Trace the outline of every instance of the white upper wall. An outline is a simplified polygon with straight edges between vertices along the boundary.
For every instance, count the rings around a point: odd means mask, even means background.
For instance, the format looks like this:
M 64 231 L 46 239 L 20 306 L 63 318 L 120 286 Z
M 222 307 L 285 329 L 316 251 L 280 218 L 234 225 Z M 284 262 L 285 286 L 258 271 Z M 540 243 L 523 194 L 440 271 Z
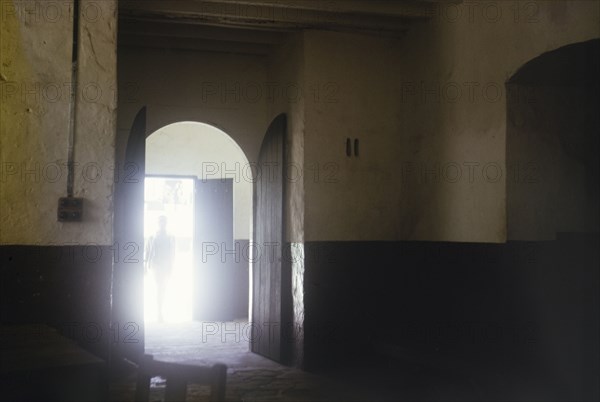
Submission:
M 0 35 L 1 39 L 0 60 L 0 167 L 0 244 L 47 245 L 86 244 L 112 245 L 114 170 L 114 147 L 116 127 L 116 1 L 109 0 L 103 1 L 82 0 L 80 5 L 79 64 L 74 150 L 74 197 L 84 197 L 83 222 L 57 222 L 58 199 L 67 195 L 67 169 L 70 108 L 72 29 L 73 4 L 71 0 L 57 2 L 2 1 L 0 13 Z
M 261 56 L 206 52 L 200 51 L 124 47 L 119 49 L 119 103 L 117 159 L 121 159 L 124 154 L 126 141 L 133 119 L 142 106 L 147 106 L 147 132 L 151 133 L 169 124 L 184 121 L 194 121 L 209 124 L 226 132 L 242 149 L 250 162 L 256 160 L 267 126 L 267 103 L 273 102 L 266 72 L 266 58 Z M 276 91 L 274 97 L 281 96 L 281 87 L 275 83 Z
M 281 113 L 285 113 L 287 118 L 287 127 L 285 149 L 285 157 L 288 173 L 284 181 L 284 240 L 291 242 L 302 242 L 304 238 L 304 181 L 302 177 L 304 170 L 304 149 L 305 99 L 309 90 L 304 79 L 304 44 L 302 35 L 297 35 L 288 43 L 283 46 L 270 58 L 268 72 L 270 81 L 289 89 L 287 96 L 281 96 L 268 105 L 270 122 Z
M 526 62 L 543 53 L 565 45 L 600 37 L 600 8 L 597 1 L 472 2 L 452 3 L 440 2 L 431 21 L 413 24 L 405 37 L 398 40 L 334 32 L 307 32 L 286 66 L 273 65 L 268 70 L 266 57 L 186 51 L 126 48 L 119 52 L 119 134 L 115 140 L 116 40 L 116 2 L 83 0 L 82 7 L 88 13 L 81 19 L 80 76 L 75 143 L 75 195 L 85 198 L 84 223 L 59 223 L 56 219 L 57 200 L 66 193 L 66 169 L 57 177 L 56 168 L 66 163 L 69 113 L 66 83 L 70 83 L 72 1 L 56 3 L 63 14 L 48 19 L 43 6 L 32 13 L 23 9 L 24 2 L 10 2 L 2 7 L 0 81 L 2 87 L 0 156 L 2 164 L 0 196 L 0 244 L 112 243 L 112 234 L 115 151 L 118 163 L 133 118 L 141 106 L 147 105 L 149 133 L 175 121 L 201 121 L 223 129 L 241 146 L 251 162 L 257 157 L 265 130 L 280 105 L 264 95 L 273 78 L 280 93 L 292 79 L 302 86 L 307 101 L 286 100 L 292 121 L 292 159 L 302 170 L 303 184 L 291 186 L 287 202 L 293 206 L 288 240 L 431 240 L 501 242 L 506 240 L 506 105 L 504 83 Z M 344 156 L 344 142 L 347 137 L 361 139 L 361 156 L 355 160 Z
M 407 35 L 399 40 L 341 33 L 313 31 L 305 34 L 306 85 L 322 88 L 321 96 L 306 103 L 305 165 L 320 169 L 319 178 L 305 176 L 306 205 L 305 236 L 307 241 L 328 240 L 403 240 L 501 242 L 506 241 L 506 111 L 505 82 L 527 61 L 549 50 L 600 36 L 600 8 L 595 1 L 542 1 L 538 2 L 488 2 L 440 3 L 431 21 L 411 26 Z M 361 155 L 357 158 L 345 158 L 344 142 L 347 137 L 360 139 Z M 327 183 L 328 173 L 334 180 Z

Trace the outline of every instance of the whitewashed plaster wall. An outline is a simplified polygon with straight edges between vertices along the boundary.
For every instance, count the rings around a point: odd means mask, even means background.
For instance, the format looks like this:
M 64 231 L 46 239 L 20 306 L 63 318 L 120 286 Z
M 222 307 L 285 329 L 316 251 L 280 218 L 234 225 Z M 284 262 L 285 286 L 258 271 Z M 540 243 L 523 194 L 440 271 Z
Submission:
M 277 51 L 269 60 L 269 81 L 280 87 L 285 89 L 285 93 L 268 104 L 269 123 L 281 113 L 285 113 L 287 118 L 286 146 L 285 153 L 286 165 L 285 169 L 284 186 L 285 213 L 284 220 L 285 240 L 289 242 L 302 242 L 304 238 L 304 187 L 305 175 L 304 152 L 305 105 L 308 88 L 304 76 L 305 72 L 304 47 L 303 35 L 297 35 Z
M 537 2 L 466 2 L 458 4 L 441 3 L 430 21 L 411 26 L 407 34 L 398 40 L 339 33 L 313 31 L 305 34 L 306 81 L 333 82 L 337 91 L 335 102 L 307 102 L 306 107 L 305 146 L 305 165 L 324 167 L 327 162 L 339 167 L 336 182 L 305 181 L 305 240 L 404 240 L 502 242 L 506 241 L 506 114 L 505 83 L 524 63 L 545 52 L 568 44 L 600 37 L 599 3 L 584 1 L 542 1 Z M 361 155 L 357 158 L 345 158 L 343 141 L 348 137 L 361 139 Z
M 2 90 L 0 102 L 0 155 L 2 170 L 0 186 L 0 244 L 110 244 L 112 240 L 112 210 L 115 127 L 116 119 L 116 0 L 96 1 L 82 0 L 80 9 L 79 64 L 74 159 L 75 165 L 74 196 L 85 198 L 83 222 L 63 223 L 57 221 L 58 198 L 66 195 L 67 172 L 66 168 L 70 113 L 69 108 L 70 94 L 73 2 L 69 0 L 58 2 L 2 0 L 1 14 L 0 85 Z
M 147 106 L 147 134 L 151 133 L 169 124 L 184 121 L 193 121 L 209 124 L 227 133 L 242 149 L 250 162 L 255 162 L 268 124 L 266 107 L 268 95 L 267 89 L 266 58 L 261 56 L 230 54 L 195 51 L 129 47 L 119 48 L 119 108 L 117 157 L 120 161 L 125 151 L 125 142 L 135 116 L 142 106 Z
M 583 1 L 538 1 L 534 2 L 487 2 L 441 3 L 431 21 L 411 26 L 406 36 L 398 40 L 339 33 L 313 31 L 305 33 L 293 75 L 307 82 L 304 86 L 319 89 L 320 99 L 293 105 L 294 142 L 292 155 L 303 164 L 304 182 L 294 190 L 297 215 L 288 226 L 304 221 L 287 237 L 308 240 L 433 240 L 499 242 L 506 240 L 506 103 L 503 84 L 521 65 L 544 52 L 568 44 L 600 37 L 598 2 Z M 2 178 L 0 242 L 4 244 L 110 243 L 112 239 L 112 214 L 115 102 L 115 46 L 116 14 L 114 1 L 95 2 L 84 0 L 82 9 L 88 12 L 81 22 L 79 101 L 77 111 L 75 195 L 86 198 L 84 222 L 63 224 L 56 221 L 56 200 L 66 192 L 66 168 L 57 179 L 54 168 L 65 164 L 68 132 L 68 97 L 52 91 L 70 81 L 71 2 L 62 2 L 64 16 L 32 19 L 30 14 L 3 6 L 0 75 L 2 87 Z M 225 130 L 242 148 L 253 162 L 267 126 L 277 107 L 269 108 L 265 100 L 222 100 L 218 95 L 203 100 L 202 83 L 232 83 L 267 82 L 265 58 L 168 51 L 123 49 L 123 81 L 133 89 L 120 105 L 119 129 L 127 132 L 137 109 L 148 104 L 149 133 L 177 120 L 203 121 Z M 305 173 L 320 168 L 319 180 L 332 171 L 322 172 L 328 162 L 339 163 L 337 183 L 316 182 Z M 345 159 L 343 145 L 346 137 L 361 139 L 361 155 L 357 160 Z M 29 2 L 12 0 L 5 4 L 20 6 Z M 124 151 L 120 136 L 117 157 Z M 168 77 L 181 77 L 175 84 Z

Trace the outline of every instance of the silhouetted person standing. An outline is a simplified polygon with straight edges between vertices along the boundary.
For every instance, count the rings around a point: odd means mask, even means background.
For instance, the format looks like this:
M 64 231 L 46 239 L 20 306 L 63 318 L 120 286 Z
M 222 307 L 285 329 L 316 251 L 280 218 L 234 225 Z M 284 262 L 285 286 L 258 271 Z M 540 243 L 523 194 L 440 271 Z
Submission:
M 175 252 L 175 243 L 173 237 L 168 234 L 166 229 L 167 225 L 167 216 L 161 215 L 158 221 L 159 228 L 156 234 L 150 238 L 148 242 L 146 262 L 153 272 L 156 283 L 157 291 L 157 296 L 158 318 L 161 323 L 163 320 L 163 316 L 164 300 L 167 286 L 173 263 Z

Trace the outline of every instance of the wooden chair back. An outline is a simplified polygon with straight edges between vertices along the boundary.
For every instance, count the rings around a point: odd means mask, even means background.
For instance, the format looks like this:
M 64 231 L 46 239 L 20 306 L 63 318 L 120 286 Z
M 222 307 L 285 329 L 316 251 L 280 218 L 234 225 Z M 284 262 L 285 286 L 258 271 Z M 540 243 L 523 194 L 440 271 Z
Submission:
M 141 362 L 137 364 L 138 368 L 138 376 L 135 397 L 136 402 L 148 402 L 149 398 L 151 378 L 158 376 L 166 379 L 165 402 L 184 401 L 186 397 L 188 384 L 208 385 L 211 389 L 210 402 L 225 401 L 226 376 L 227 368 L 224 364 L 216 364 L 212 366 L 197 366 L 175 363 L 156 361 L 152 355 L 144 355 Z

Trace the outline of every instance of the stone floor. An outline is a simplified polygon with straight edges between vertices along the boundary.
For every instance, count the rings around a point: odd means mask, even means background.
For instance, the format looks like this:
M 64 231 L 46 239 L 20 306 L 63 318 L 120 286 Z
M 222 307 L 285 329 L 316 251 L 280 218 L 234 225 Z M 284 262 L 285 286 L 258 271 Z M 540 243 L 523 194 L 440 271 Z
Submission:
M 315 374 L 291 367 L 284 366 L 249 351 L 249 344 L 245 332 L 245 321 L 222 323 L 205 323 L 195 322 L 171 324 L 151 324 L 146 326 L 146 353 L 153 355 L 156 360 L 198 365 L 209 365 L 219 362 L 228 365 L 226 401 L 254 401 L 258 402 L 279 401 L 348 401 L 447 400 L 448 393 L 440 392 L 439 385 L 427 391 L 428 385 L 414 380 L 428 374 L 411 370 L 403 367 L 401 372 L 395 367 L 365 367 L 361 369 L 354 367 Z M 135 374 L 131 372 L 126 375 L 116 375 L 111 382 L 111 401 L 133 401 L 135 385 Z M 162 401 L 165 383 L 161 378 L 153 378 L 151 386 L 151 401 Z M 191 385 L 188 389 L 189 401 L 208 401 L 208 389 Z
M 218 362 L 226 364 L 228 368 L 227 385 L 227 400 L 236 401 L 262 401 L 323 400 L 325 387 L 321 380 L 315 376 L 297 369 L 284 366 L 249 351 L 249 345 L 247 333 L 248 326 L 244 321 L 222 323 L 208 322 L 201 323 L 197 322 L 179 324 L 155 324 L 147 328 L 146 352 L 155 356 L 155 359 L 173 362 L 202 365 L 208 365 Z
M 250 352 L 245 334 L 245 322 L 205 323 L 196 322 L 172 324 L 151 324 L 146 327 L 146 353 L 151 354 L 158 360 L 199 365 L 209 365 L 219 362 L 228 365 L 226 401 L 408 401 L 456 401 L 561 400 L 557 393 L 549 388 L 547 381 L 536 381 L 527 368 L 501 375 L 495 370 L 480 370 L 485 364 L 478 365 L 476 369 L 461 369 L 453 362 L 447 367 L 438 370 L 416 362 L 411 364 L 405 359 L 381 360 L 372 365 L 347 367 L 316 374 L 285 366 Z M 126 375 L 117 375 L 112 378 L 110 396 L 112 401 L 133 401 L 135 374 L 130 372 Z M 205 401 L 208 397 L 208 389 L 197 386 L 189 386 L 188 395 L 190 401 Z M 154 378 L 151 387 L 151 401 L 161 401 L 165 383 L 161 378 Z
M 229 401 L 334 401 L 351 398 L 352 394 L 340 384 L 295 368 L 284 366 L 249 351 L 249 344 L 245 335 L 246 323 L 241 321 L 225 323 L 204 323 L 196 322 L 168 324 L 151 324 L 146 327 L 146 353 L 153 355 L 156 360 L 197 365 L 210 365 L 218 362 L 226 364 L 228 368 L 226 398 Z M 111 382 L 111 400 L 132 400 L 134 389 L 134 377 L 130 375 Z M 161 378 L 154 378 L 151 387 L 151 400 L 162 400 L 165 383 Z M 190 386 L 188 392 L 189 400 L 202 401 L 207 399 L 208 389 Z

